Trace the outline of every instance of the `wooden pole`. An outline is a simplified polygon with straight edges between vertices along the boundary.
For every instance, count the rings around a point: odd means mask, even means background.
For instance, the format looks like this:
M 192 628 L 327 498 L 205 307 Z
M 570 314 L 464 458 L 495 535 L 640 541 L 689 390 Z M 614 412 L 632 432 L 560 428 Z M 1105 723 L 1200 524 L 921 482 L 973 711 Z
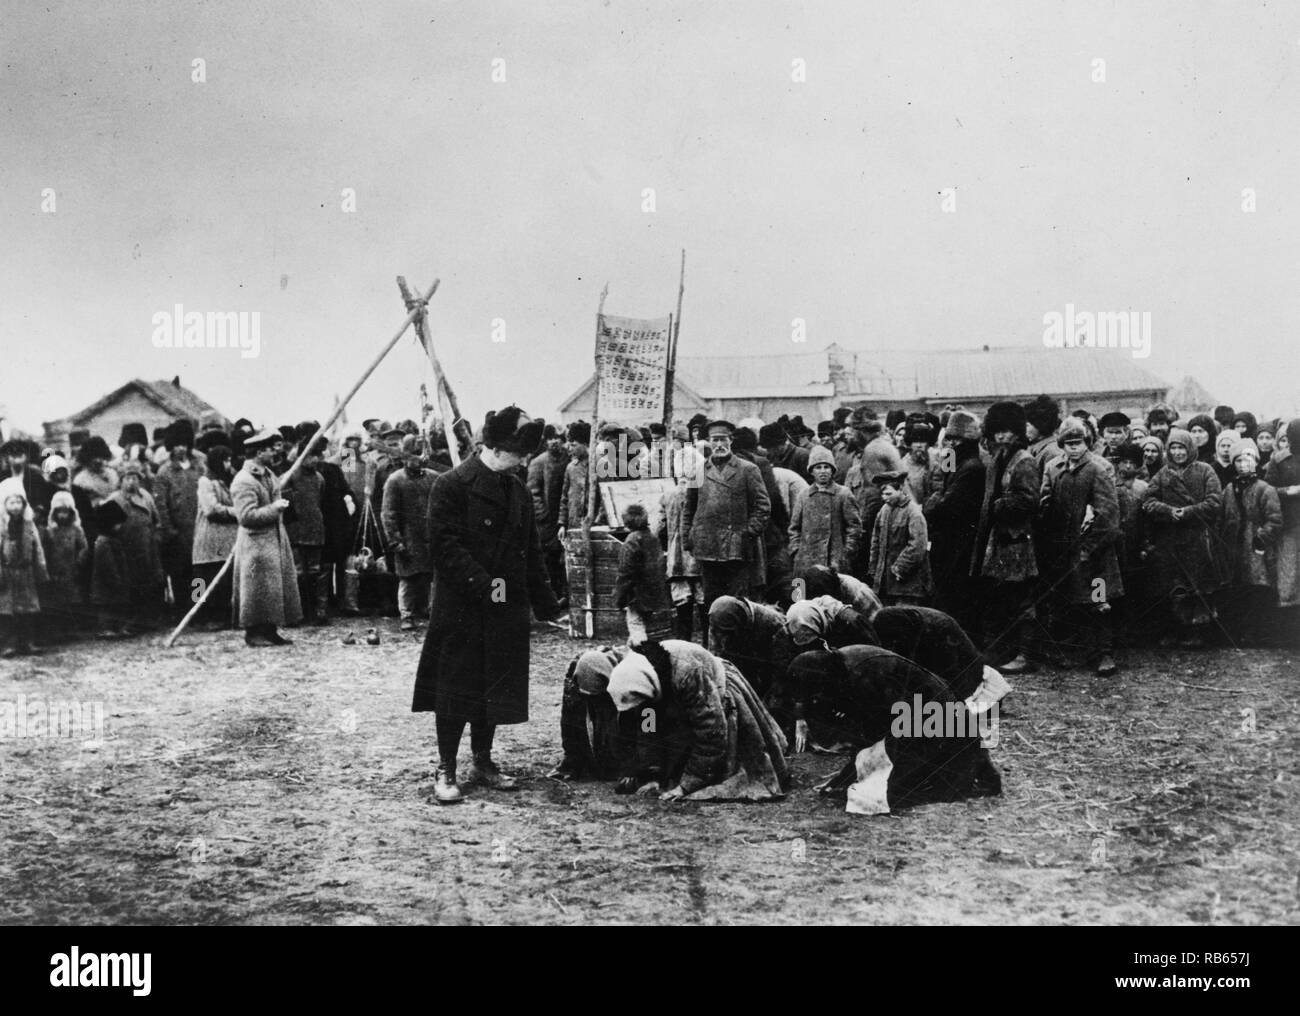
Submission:
M 601 332 L 603 320 L 603 310 L 609 287 L 607 282 L 601 292 L 598 306 L 595 349 L 595 382 L 593 412 L 589 442 L 589 482 L 587 510 L 583 520 L 582 533 L 586 557 L 586 621 L 591 624 L 594 632 L 594 589 L 596 582 L 596 569 L 591 538 L 591 527 L 595 518 L 599 495 L 596 461 L 596 451 L 600 426 L 600 363 L 599 356 Z
M 434 349 L 428 328 L 427 313 L 422 309 L 415 322 L 416 333 L 428 356 L 433 370 L 439 411 L 442 416 L 449 451 L 453 466 L 460 464 L 461 460 L 456 440 L 458 428 L 466 443 L 466 447 L 472 451 L 473 441 L 472 432 L 467 421 L 461 419 L 457 401 Z M 408 309 L 413 306 L 414 301 L 404 276 L 397 276 L 397 283 Z
M 673 425 L 672 420 L 675 379 L 675 367 L 680 326 L 684 288 L 685 251 L 683 247 L 682 252 L 676 315 L 670 319 L 670 328 L 663 423 L 666 431 L 666 446 L 669 451 L 669 472 L 671 476 L 671 465 L 672 461 L 671 450 L 673 442 L 672 433 Z
M 305 458 L 305 454 L 342 414 L 346 406 L 400 339 L 438 289 L 441 280 L 435 279 L 426 295 L 409 308 L 407 316 L 399 329 L 380 351 L 343 399 L 337 403 L 328 420 L 320 426 L 310 440 L 301 446 L 299 453 L 287 471 L 279 478 L 278 489 L 282 487 L 297 471 Z M 179 635 L 191 621 L 230 568 L 234 559 L 233 548 L 221 569 L 207 586 L 198 600 L 164 642 L 164 647 L 171 647 Z

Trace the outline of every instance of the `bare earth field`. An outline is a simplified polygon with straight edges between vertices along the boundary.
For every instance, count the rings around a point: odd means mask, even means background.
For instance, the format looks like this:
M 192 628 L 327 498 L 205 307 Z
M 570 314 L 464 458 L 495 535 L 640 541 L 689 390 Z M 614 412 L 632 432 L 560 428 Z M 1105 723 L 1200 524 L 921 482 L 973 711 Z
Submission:
M 384 638 L 379 647 L 339 645 L 344 625 L 294 631 L 295 647 L 247 651 L 237 633 L 187 634 L 169 651 L 157 639 L 77 644 L 39 657 L 0 662 L 0 703 L 103 702 L 104 735 L 0 737 L 0 825 L 0 921 L 11 924 L 776 923 L 1279 924 L 1300 920 L 1299 674 L 1293 652 L 1224 650 L 1131 656 L 1119 678 L 1099 679 L 1086 670 L 1021 676 L 1004 709 L 995 761 L 1003 773 L 1005 796 L 872 818 L 852 816 L 808 788 L 840 762 L 817 754 L 795 758 L 796 789 L 783 803 L 764 805 L 674 804 L 616 796 L 608 784 L 560 784 L 544 777 L 557 760 L 560 681 L 570 655 L 585 645 L 538 626 L 533 645 L 532 723 L 499 730 L 497 757 L 525 780 L 515 794 L 475 790 L 456 808 L 429 803 L 433 717 L 408 712 L 420 637 L 398 634 L 395 621 L 376 619 Z

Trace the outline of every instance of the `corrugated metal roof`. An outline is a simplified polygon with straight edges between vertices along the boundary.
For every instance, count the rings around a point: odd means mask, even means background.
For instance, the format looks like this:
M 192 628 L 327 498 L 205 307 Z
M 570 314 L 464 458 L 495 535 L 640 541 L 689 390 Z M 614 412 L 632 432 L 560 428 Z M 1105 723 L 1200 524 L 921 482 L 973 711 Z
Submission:
M 823 351 L 818 353 L 785 354 L 770 356 L 731 356 L 679 357 L 677 367 L 679 374 L 685 376 L 697 391 L 734 393 L 755 390 L 777 390 L 794 393 L 810 385 L 826 384 L 830 379 L 828 355 Z
M 1012 398 L 1062 394 L 1166 390 L 1169 384 L 1141 366 L 1127 349 L 1055 348 L 1027 346 L 933 352 L 875 351 L 844 351 L 845 364 L 855 379 L 848 383 L 855 391 L 841 391 L 842 395 L 879 394 L 927 399 L 955 399 L 985 397 Z

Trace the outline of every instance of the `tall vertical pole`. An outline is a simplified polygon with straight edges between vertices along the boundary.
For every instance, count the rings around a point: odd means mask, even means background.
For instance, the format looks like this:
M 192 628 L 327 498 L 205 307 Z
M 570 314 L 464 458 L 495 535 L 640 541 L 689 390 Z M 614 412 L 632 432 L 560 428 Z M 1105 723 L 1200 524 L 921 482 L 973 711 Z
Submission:
M 675 367 L 680 327 L 684 289 L 685 251 L 683 247 L 681 254 L 681 264 L 676 313 L 670 320 L 669 348 L 666 375 L 664 411 L 663 423 L 665 428 L 666 446 L 669 453 L 669 469 L 665 472 L 671 476 L 672 427 L 673 401 L 675 382 Z
M 595 386 L 588 461 L 588 502 L 582 530 L 586 559 L 586 623 L 594 629 L 594 590 L 596 582 L 596 569 L 590 531 L 597 511 L 599 493 L 596 463 L 596 452 L 600 427 L 600 348 L 603 323 L 603 310 L 609 287 L 607 282 L 600 295 L 598 307 L 594 358 L 595 364 L 594 382 Z

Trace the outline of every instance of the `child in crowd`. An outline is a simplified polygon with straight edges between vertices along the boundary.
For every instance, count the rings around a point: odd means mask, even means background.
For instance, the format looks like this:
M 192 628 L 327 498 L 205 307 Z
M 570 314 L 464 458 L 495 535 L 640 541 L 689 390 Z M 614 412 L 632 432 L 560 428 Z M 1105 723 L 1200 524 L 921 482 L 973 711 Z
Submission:
M 82 578 L 89 566 L 89 547 L 72 495 L 68 490 L 58 490 L 52 497 L 49 522 L 41 534 L 49 580 L 40 592 L 47 626 L 47 635 L 56 642 L 64 641 L 75 632 L 84 588 Z
M 48 580 L 43 550 L 21 478 L 6 478 L 0 485 L 0 656 L 7 657 L 38 652 L 35 641 L 35 623 L 41 609 L 39 586 Z
M 132 614 L 132 592 L 127 550 L 123 535 L 127 522 L 127 514 L 118 500 L 109 499 L 96 508 L 96 522 L 99 532 L 93 550 L 90 602 L 97 610 L 97 637 L 106 639 L 131 635 L 129 620 Z
M 923 605 L 931 594 L 931 575 L 928 557 L 928 533 L 926 521 L 920 507 L 912 498 L 906 469 L 874 475 L 871 482 L 880 489 L 884 505 L 877 516 L 873 530 L 869 558 L 869 571 L 874 589 L 887 606 L 902 604 Z
M 615 588 L 615 606 L 625 611 L 629 636 L 628 643 L 632 648 L 648 640 L 647 624 L 655 613 L 665 610 L 669 605 L 666 580 L 666 566 L 660 540 L 649 529 L 647 513 L 641 504 L 632 504 L 623 511 L 622 520 L 629 533 L 620 551 L 619 568 Z
M 686 445 L 674 453 L 675 489 L 663 497 L 660 531 L 660 543 L 667 548 L 666 568 L 674 614 L 673 634 L 675 638 L 690 642 L 697 627 L 703 633 L 707 621 L 702 612 L 704 600 L 700 564 L 682 545 L 681 533 L 687 489 L 693 484 L 699 486 L 706 460 L 694 446 Z M 565 476 L 571 476 L 575 464 L 571 462 Z M 585 454 L 580 467 L 586 469 Z M 576 452 L 578 446 L 576 440 L 572 446 Z M 585 492 L 585 474 L 581 484 Z M 575 424 L 573 429 L 586 424 Z
M 1146 606 L 1145 597 L 1145 530 L 1141 503 L 1149 482 L 1142 478 L 1144 464 L 1144 449 L 1136 444 L 1128 443 L 1120 446 L 1114 461 L 1116 472 L 1115 486 L 1118 505 L 1120 534 L 1117 551 L 1126 596 L 1116 604 L 1116 628 L 1129 644 L 1136 644 L 1144 628 Z
M 835 461 L 830 449 L 818 446 L 811 450 L 808 461 L 813 484 L 801 492 L 796 500 L 789 528 L 789 545 L 795 575 L 818 564 L 841 571 L 847 570 L 857 558 L 861 534 L 861 524 L 858 503 L 846 487 L 835 482 Z
M 1225 605 L 1225 625 L 1234 639 L 1246 646 L 1263 644 L 1271 626 L 1271 611 L 1275 601 L 1273 551 L 1282 527 L 1283 516 L 1278 492 L 1257 476 L 1259 452 L 1253 439 L 1243 438 L 1233 449 L 1233 464 L 1236 474 L 1224 492 L 1223 537 L 1228 563 L 1228 589 Z
M 156 629 L 163 606 L 166 577 L 162 566 L 159 539 L 159 514 L 152 496 L 142 488 L 141 482 L 145 467 L 137 462 L 127 462 L 121 466 L 120 490 L 111 497 L 123 510 L 126 520 L 122 527 L 121 538 L 126 555 L 127 578 L 132 608 L 131 627 L 143 631 Z

